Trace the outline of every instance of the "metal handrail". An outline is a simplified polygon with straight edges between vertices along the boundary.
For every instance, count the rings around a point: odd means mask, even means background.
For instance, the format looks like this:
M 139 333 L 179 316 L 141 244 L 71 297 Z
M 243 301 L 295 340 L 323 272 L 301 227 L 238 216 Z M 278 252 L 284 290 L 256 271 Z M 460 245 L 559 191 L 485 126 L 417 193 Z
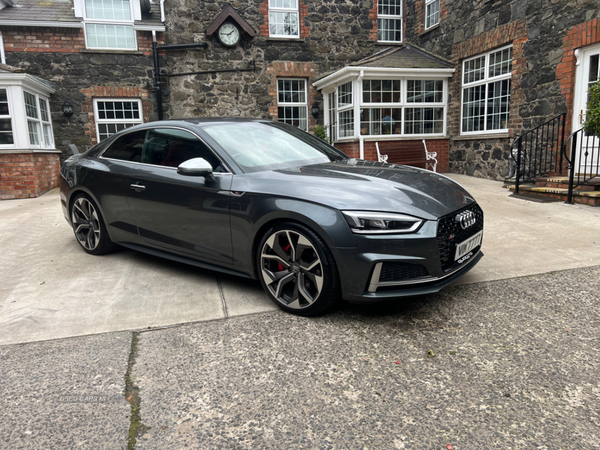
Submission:
M 562 172 L 562 149 L 564 141 L 566 113 L 563 113 L 532 129 L 514 139 L 511 145 L 511 152 L 510 157 L 516 163 L 515 174 L 515 194 L 519 194 L 519 187 L 522 180 L 527 181 L 541 175 L 547 175 L 558 167 L 560 172 Z M 516 148 L 517 151 L 516 158 L 512 150 Z M 554 160 L 553 155 L 554 152 L 557 160 Z M 552 151 L 556 146 L 556 152 Z
M 583 145 L 584 129 L 580 129 L 570 134 L 563 145 L 561 153 L 568 164 L 567 168 L 569 172 L 568 194 L 566 204 L 573 204 L 573 192 L 574 188 L 582 185 L 588 181 L 598 176 L 598 170 L 600 167 L 600 149 L 589 144 L 590 138 L 595 139 L 598 137 L 586 135 L 586 145 L 579 146 L 579 159 L 577 158 L 578 144 L 578 136 L 581 135 Z M 581 166 L 582 156 L 584 156 L 583 160 L 585 169 L 582 175 L 581 171 L 577 173 L 577 182 L 575 182 L 575 169 L 574 165 L 575 161 L 579 160 Z M 596 153 L 596 159 L 595 163 L 596 167 L 595 173 L 591 169 L 589 174 L 587 173 L 588 159 L 590 162 L 590 166 L 594 166 L 594 153 Z M 569 145 L 571 141 L 570 154 L 570 159 L 567 151 Z M 591 147 L 591 158 L 589 150 Z

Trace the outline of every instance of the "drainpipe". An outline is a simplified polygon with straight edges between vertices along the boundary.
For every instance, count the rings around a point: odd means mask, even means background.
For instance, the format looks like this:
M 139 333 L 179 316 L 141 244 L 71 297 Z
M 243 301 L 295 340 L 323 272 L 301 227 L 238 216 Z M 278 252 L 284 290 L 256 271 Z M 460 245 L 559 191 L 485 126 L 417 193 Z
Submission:
M 157 111 L 159 120 L 163 120 L 162 90 L 161 88 L 159 60 L 158 57 L 158 46 L 156 38 L 156 31 L 152 29 L 152 33 L 153 43 L 152 42 L 153 50 L 154 66 L 155 80 L 155 87 L 157 95 Z
M 358 128 L 355 124 L 355 129 L 358 129 L 359 143 L 359 158 L 364 161 L 364 139 L 360 131 L 360 106 L 359 93 L 358 91 L 354 97 L 357 103 L 357 108 L 359 112 L 358 117 Z M 357 91 L 360 89 L 361 83 L 364 76 L 364 72 L 362 69 L 359 76 L 357 80 Z M 356 119 L 356 113 L 355 115 L 355 121 Z

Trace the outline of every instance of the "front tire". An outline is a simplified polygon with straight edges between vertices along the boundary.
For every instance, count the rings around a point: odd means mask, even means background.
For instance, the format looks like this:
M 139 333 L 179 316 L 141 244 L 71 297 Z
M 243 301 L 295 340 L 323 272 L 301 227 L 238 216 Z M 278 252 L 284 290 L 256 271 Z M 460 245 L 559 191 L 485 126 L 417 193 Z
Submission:
M 108 253 L 114 249 L 115 245 L 111 240 L 106 229 L 103 219 L 98 208 L 92 200 L 84 194 L 80 194 L 73 200 L 71 208 L 71 219 L 75 236 L 82 249 L 91 255 L 100 255 Z
M 267 231 L 260 243 L 257 254 L 258 276 L 264 289 L 272 300 L 286 311 L 297 315 L 308 316 L 318 315 L 333 306 L 339 298 L 339 278 L 333 255 L 322 239 L 311 230 L 299 224 L 289 222 L 279 224 Z

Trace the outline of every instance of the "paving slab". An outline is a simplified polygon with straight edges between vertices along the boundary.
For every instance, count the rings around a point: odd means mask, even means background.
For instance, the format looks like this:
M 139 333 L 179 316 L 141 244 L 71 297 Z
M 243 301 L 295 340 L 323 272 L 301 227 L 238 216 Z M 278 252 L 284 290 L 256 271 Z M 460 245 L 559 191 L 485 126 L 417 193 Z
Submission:
M 501 182 L 455 174 L 445 174 L 461 184 L 473 195 L 483 209 L 485 217 L 485 226 L 482 250 L 485 256 L 472 271 L 455 283 L 457 285 L 511 278 L 544 273 L 565 269 L 592 266 L 600 264 L 600 208 L 581 205 L 568 205 L 562 202 L 542 203 L 510 196 L 511 192 L 503 188 Z
M 0 345 L 5 344 L 169 325 L 224 318 L 223 304 L 215 273 L 124 249 L 101 257 L 89 255 L 81 250 L 62 214 L 57 191 L 36 199 L 0 201 L 0 266 L 5 274 L 0 290 Z
M 323 317 L 303 318 L 277 312 L 206 322 L 165 330 L 139 333 L 136 363 L 132 371 L 140 389 L 140 419 L 145 431 L 136 437 L 136 449 L 195 448 L 278 449 L 446 449 L 449 444 L 456 450 L 479 449 L 600 449 L 600 336 L 600 312 L 598 296 L 600 266 L 542 275 L 453 287 L 434 295 L 406 301 L 367 306 L 345 306 Z
M 0 442 L 1 449 L 126 449 L 129 441 L 131 406 L 124 396 L 125 380 L 132 340 L 131 333 L 114 333 L 101 335 L 0 347 Z

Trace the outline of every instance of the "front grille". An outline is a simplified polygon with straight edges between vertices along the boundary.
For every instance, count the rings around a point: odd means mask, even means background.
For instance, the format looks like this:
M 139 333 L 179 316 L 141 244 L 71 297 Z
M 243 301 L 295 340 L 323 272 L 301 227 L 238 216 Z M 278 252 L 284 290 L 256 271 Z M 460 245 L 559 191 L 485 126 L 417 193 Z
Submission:
M 456 245 L 462 242 L 482 230 L 484 221 L 483 212 L 476 203 L 470 206 L 452 213 L 439 219 L 438 224 L 437 239 L 442 268 L 445 271 L 450 270 L 455 263 L 454 258 L 456 250 Z M 459 222 L 456 221 L 457 214 L 467 211 L 472 211 L 475 215 L 476 219 L 475 224 L 463 230 Z
M 396 262 L 386 262 L 382 264 L 382 266 L 379 281 L 380 283 L 385 282 L 396 282 L 419 278 L 428 276 L 428 271 L 424 266 L 416 264 L 411 264 Z

